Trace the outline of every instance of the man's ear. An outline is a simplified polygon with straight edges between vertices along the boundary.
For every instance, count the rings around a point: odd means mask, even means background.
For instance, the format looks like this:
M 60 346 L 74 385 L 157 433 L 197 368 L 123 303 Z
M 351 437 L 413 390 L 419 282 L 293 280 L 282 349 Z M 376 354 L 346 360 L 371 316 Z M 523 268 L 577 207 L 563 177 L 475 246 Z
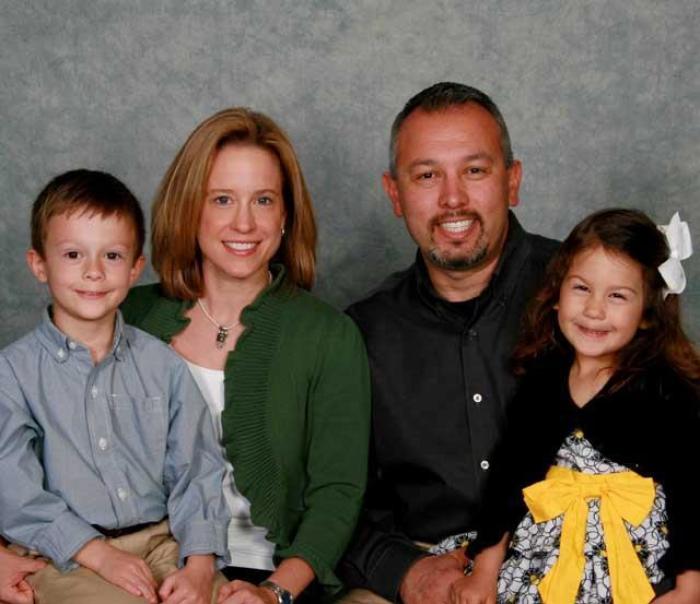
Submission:
M 522 179 L 522 165 L 520 161 L 515 160 L 508 170 L 508 202 L 510 207 L 514 207 L 518 205 L 520 200 L 519 197 L 519 191 Z
M 136 283 L 140 277 L 145 267 L 145 257 L 141 254 L 134 262 L 130 272 L 129 283 L 130 287 Z
M 399 199 L 398 188 L 396 180 L 388 170 L 382 174 L 382 185 L 385 192 L 391 203 L 394 214 L 398 217 L 402 217 L 403 213 Z
M 45 261 L 39 252 L 32 248 L 27 251 L 26 256 L 26 260 L 30 270 L 37 280 L 42 283 L 46 283 L 48 279 L 46 269 L 46 265 Z

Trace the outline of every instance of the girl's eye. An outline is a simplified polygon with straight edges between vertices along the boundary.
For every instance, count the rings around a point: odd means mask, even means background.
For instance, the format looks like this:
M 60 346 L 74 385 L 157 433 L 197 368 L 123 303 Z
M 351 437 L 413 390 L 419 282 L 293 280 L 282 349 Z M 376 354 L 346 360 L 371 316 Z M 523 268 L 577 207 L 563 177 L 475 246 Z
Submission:
M 579 283 L 573 285 L 573 289 L 577 291 L 587 292 L 588 291 L 588 287 L 583 284 Z
M 627 297 L 623 294 L 618 292 L 614 292 L 610 294 L 612 298 L 618 300 L 627 300 Z
M 79 252 L 75 251 L 68 251 L 63 255 L 67 258 L 71 260 L 75 260 L 79 258 L 80 257 Z
M 106 254 L 106 258 L 111 261 L 119 260 L 123 258 L 122 254 L 118 252 L 107 252 Z

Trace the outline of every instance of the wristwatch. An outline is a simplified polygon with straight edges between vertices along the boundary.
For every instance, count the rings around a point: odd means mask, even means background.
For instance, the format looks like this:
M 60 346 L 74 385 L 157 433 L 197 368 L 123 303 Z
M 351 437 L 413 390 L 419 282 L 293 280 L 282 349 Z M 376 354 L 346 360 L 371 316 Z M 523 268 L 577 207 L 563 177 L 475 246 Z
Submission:
M 266 580 L 259 584 L 260 587 L 266 588 L 273 592 L 277 599 L 277 604 L 293 604 L 294 598 L 291 593 L 272 581 Z

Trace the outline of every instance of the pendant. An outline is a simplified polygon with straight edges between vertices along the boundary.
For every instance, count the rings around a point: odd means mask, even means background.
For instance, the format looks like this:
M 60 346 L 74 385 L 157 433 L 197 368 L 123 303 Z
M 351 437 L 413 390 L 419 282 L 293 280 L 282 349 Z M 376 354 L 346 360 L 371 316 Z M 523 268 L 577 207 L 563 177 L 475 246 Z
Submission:
M 224 346 L 228 335 L 228 329 L 224 328 L 223 326 L 219 326 L 218 331 L 216 338 L 216 347 L 221 350 Z

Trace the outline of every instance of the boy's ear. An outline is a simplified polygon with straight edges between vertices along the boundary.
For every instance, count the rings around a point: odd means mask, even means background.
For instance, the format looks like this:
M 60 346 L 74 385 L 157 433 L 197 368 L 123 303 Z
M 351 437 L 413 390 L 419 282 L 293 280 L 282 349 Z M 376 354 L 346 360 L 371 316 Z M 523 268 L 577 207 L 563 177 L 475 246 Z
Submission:
M 46 265 L 44 260 L 39 252 L 32 248 L 26 252 L 26 260 L 29 267 L 36 279 L 42 283 L 46 283 L 48 279 L 46 272 Z
M 143 271 L 145 266 L 145 257 L 141 254 L 134 262 L 130 272 L 130 286 L 132 286 L 137 282 Z

